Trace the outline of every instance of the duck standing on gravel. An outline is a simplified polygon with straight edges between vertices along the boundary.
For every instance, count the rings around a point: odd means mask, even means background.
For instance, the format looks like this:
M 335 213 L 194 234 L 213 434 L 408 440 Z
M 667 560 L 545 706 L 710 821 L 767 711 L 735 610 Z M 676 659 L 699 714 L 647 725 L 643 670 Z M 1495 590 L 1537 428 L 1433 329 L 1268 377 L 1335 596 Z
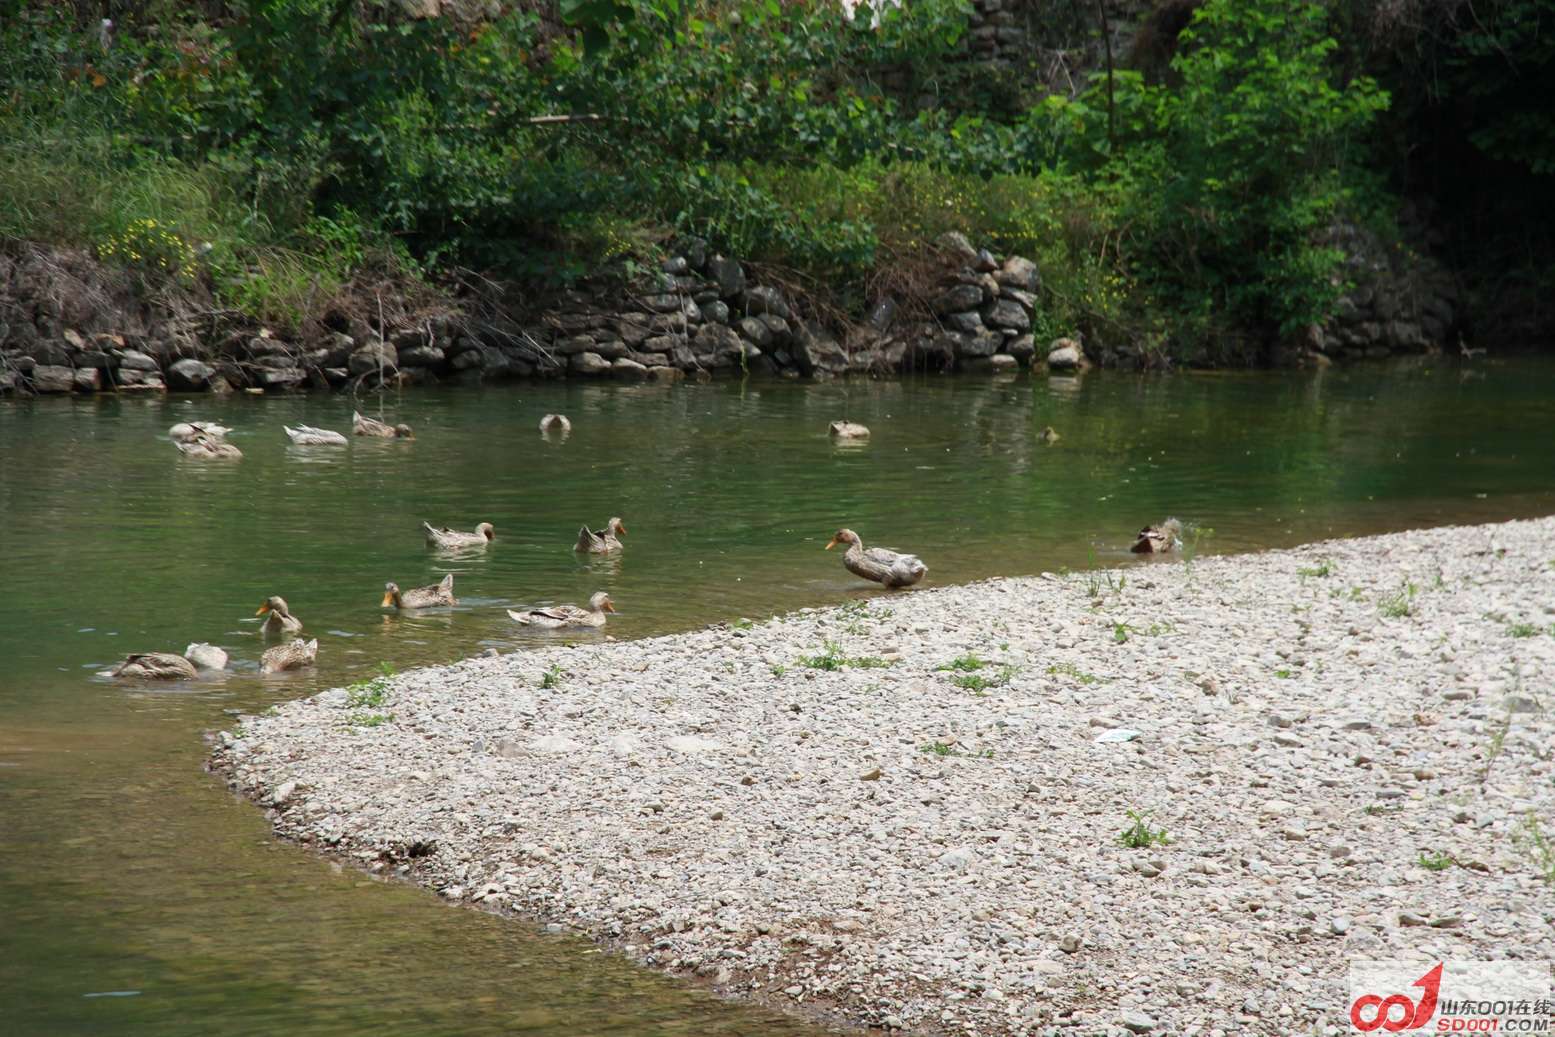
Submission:
M 915 555 L 878 547 L 865 550 L 859 536 L 853 530 L 844 528 L 837 531 L 824 548 L 828 551 L 840 543 L 848 545 L 843 558 L 844 567 L 857 576 L 894 588 L 911 586 L 919 582 L 927 571 L 925 564 Z
M 444 549 L 460 549 L 476 547 L 485 547 L 494 537 L 494 526 L 488 522 L 483 522 L 477 525 L 473 532 L 458 531 L 447 527 L 434 527 L 424 521 L 423 527 L 427 543 L 431 546 Z
M 353 435 L 380 438 L 396 438 L 411 439 L 415 438 L 412 429 L 406 424 L 391 425 L 365 416 L 353 410 L 352 421 Z
M 606 613 L 612 613 L 616 611 L 610 598 L 606 592 L 597 592 L 590 597 L 587 609 L 574 605 L 568 604 L 522 611 L 508 610 L 508 616 L 517 623 L 551 629 L 571 627 L 602 627 L 607 621 Z
M 622 548 L 620 537 L 627 532 L 620 517 L 612 517 L 602 530 L 591 530 L 586 526 L 580 528 L 575 547 L 575 551 L 597 554 L 605 554 Z
M 392 607 L 403 610 L 456 605 L 457 601 L 453 593 L 453 574 L 449 573 L 438 584 L 402 591 L 394 581 L 386 583 L 381 607 Z
M 299 637 L 286 644 L 273 647 L 264 652 L 261 659 L 261 673 L 274 673 L 304 668 L 315 664 L 318 646 L 317 638 L 304 643 Z
M 305 446 L 344 446 L 348 444 L 346 437 L 341 433 L 300 424 L 295 428 L 282 425 L 286 434 L 294 445 Z
M 261 629 L 263 634 L 268 636 L 295 635 L 303 629 L 302 621 L 290 613 L 287 602 L 279 596 L 272 595 L 265 600 L 254 615 L 267 617 Z
M 1130 548 L 1131 552 L 1148 554 L 1169 553 L 1182 547 L 1181 534 L 1181 524 L 1176 518 L 1169 518 L 1158 527 L 1148 526 L 1141 529 L 1134 544 Z

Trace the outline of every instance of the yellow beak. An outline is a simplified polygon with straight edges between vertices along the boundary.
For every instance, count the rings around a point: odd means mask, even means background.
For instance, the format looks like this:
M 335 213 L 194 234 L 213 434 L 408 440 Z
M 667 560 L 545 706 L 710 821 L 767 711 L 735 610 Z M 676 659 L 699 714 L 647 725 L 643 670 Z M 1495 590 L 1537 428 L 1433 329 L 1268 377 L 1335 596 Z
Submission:
M 607 601 L 603 603 L 603 610 L 610 613 L 615 613 L 616 610 L 611 602 Z
M 385 593 L 382 602 L 381 607 L 389 607 L 394 604 L 393 595 L 389 593 Z
M 618 524 L 617 528 L 619 535 L 624 535 L 628 532 L 624 524 Z
M 271 611 L 270 606 L 266 603 L 257 610 L 255 614 L 257 616 L 266 614 Z
M 825 545 L 825 550 L 831 550 L 839 542 L 835 536 Z

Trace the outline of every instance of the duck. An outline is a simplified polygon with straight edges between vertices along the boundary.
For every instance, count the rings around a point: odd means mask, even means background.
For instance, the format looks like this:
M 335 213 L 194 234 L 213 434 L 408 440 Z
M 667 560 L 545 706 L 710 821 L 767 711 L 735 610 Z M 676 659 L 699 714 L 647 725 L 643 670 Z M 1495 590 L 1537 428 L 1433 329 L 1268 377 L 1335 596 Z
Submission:
M 622 548 L 620 537 L 627 532 L 620 517 L 612 517 L 601 531 L 591 530 L 586 526 L 580 528 L 575 547 L 575 551 L 599 554 L 608 553 Z
M 321 429 L 299 424 L 296 428 L 282 425 L 286 434 L 294 444 L 301 446 L 345 446 L 349 442 L 343 434 L 330 430 Z
M 227 653 L 219 647 L 206 643 L 190 643 L 184 653 L 184 657 L 199 670 L 220 671 L 226 668 L 229 658 Z
M 1037 437 L 1045 444 L 1051 444 L 1061 439 L 1060 435 L 1051 425 L 1043 427 Z
M 318 642 L 316 638 L 306 642 L 298 638 L 286 644 L 274 646 L 263 653 L 261 660 L 261 673 L 273 673 L 299 669 L 314 665 L 316 661 Z
M 198 676 L 195 666 L 183 656 L 165 652 L 133 653 L 108 672 L 107 676 L 163 680 L 174 680 L 191 679 Z
M 543 433 L 553 432 L 570 433 L 571 429 L 571 422 L 565 415 L 552 413 L 543 416 L 539 424 L 539 430 Z
M 839 420 L 829 423 L 829 434 L 832 438 L 841 439 L 864 439 L 870 437 L 870 431 L 865 425 L 845 420 Z
M 521 611 L 507 610 L 509 617 L 517 623 L 551 629 L 570 627 L 602 627 L 607 621 L 606 613 L 612 613 L 616 611 L 610 598 L 606 592 L 601 591 L 591 595 L 587 609 L 570 604 Z
M 428 544 L 439 548 L 454 549 L 486 546 L 494 537 L 494 526 L 488 522 L 479 523 L 471 533 L 452 529 L 448 527 L 434 527 L 424 521 L 423 528 Z
M 207 437 L 215 441 L 223 441 L 231 429 L 214 422 L 182 422 L 172 426 L 169 430 L 169 437 L 175 442 L 182 442 L 191 441 L 202 436 Z
M 196 434 L 190 439 L 174 439 L 176 447 L 184 456 L 200 460 L 237 460 L 242 458 L 242 453 L 236 446 L 204 434 Z
M 1132 553 L 1154 554 L 1171 552 L 1181 547 L 1181 524 L 1176 518 L 1169 518 L 1158 527 L 1148 525 L 1141 529 L 1134 544 L 1130 548 Z
M 448 573 L 439 584 L 402 591 L 394 581 L 386 583 L 382 607 L 393 607 L 397 609 L 415 609 L 431 607 L 456 605 L 457 601 L 453 594 L 453 573 Z
M 262 628 L 262 633 L 266 635 L 295 635 L 303 629 L 302 621 L 290 613 L 287 602 L 279 596 L 272 595 L 265 600 L 256 612 L 255 616 L 267 616 Z
M 919 582 L 927 572 L 925 564 L 915 555 L 878 547 L 865 550 L 859 535 L 850 529 L 843 528 L 838 530 L 824 548 L 828 551 L 840 543 L 848 545 L 843 558 L 845 568 L 857 576 L 894 588 L 912 586 Z
M 353 435 L 382 438 L 395 438 L 414 439 L 414 434 L 409 425 L 401 424 L 391 426 L 386 423 L 370 418 L 353 411 L 352 420 Z

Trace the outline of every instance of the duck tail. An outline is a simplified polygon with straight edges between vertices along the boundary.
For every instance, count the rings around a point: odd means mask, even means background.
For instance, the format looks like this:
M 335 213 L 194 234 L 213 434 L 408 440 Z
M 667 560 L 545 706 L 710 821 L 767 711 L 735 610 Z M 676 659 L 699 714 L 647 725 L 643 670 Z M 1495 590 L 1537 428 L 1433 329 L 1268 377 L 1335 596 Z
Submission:
M 444 590 L 451 592 L 453 588 L 454 577 L 452 573 L 448 573 L 440 582 L 439 587 Z
M 511 620 L 523 625 L 529 625 L 531 621 L 526 614 L 512 610 L 506 610 Z

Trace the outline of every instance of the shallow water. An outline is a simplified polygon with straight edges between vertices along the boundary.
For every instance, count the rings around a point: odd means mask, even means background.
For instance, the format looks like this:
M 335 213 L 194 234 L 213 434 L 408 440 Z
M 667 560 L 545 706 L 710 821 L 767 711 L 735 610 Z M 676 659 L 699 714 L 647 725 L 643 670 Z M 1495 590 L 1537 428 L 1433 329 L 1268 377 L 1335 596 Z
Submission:
M 202 771 L 203 732 L 231 725 L 230 716 L 370 674 L 555 637 L 516 629 L 502 607 L 574 600 L 608 589 L 619 608 L 608 635 L 630 638 L 872 593 L 820 549 L 838 525 L 925 557 L 931 582 L 1125 563 L 1131 531 L 1174 513 L 1205 552 L 1236 551 L 1425 525 L 1555 513 L 1555 468 L 1547 448 L 1555 420 L 1555 363 L 1530 358 L 1462 367 L 1435 361 L 1314 373 L 917 380 L 811 386 L 781 383 L 662 387 L 563 384 L 405 394 L 362 406 L 417 428 L 415 442 L 353 441 L 349 448 L 291 448 L 282 422 L 346 428 L 351 403 L 332 397 L 0 400 L 0 1014 L 7 1034 L 408 1031 L 420 1034 L 798 1034 L 815 1030 L 644 972 L 577 941 L 439 903 L 432 895 L 340 868 L 270 838 L 261 814 Z M 178 650 L 199 639 L 227 647 L 234 664 L 226 678 L 152 688 L 96 676 L 130 650 Z M 261 678 L 258 604 L 278 592 L 321 642 L 317 670 Z M 202 416 L 230 424 L 246 458 L 233 465 L 182 460 L 165 436 L 169 424 Z M 398 616 L 379 608 L 383 583 L 429 584 L 454 572 L 458 608 Z M 424 548 L 420 519 L 467 528 L 491 520 L 498 538 L 484 553 L 445 557 Z M 587 559 L 571 552 L 577 527 L 624 517 L 627 549 L 616 559 Z M 865 446 L 833 446 L 825 425 L 844 415 L 874 429 Z M 547 440 L 535 430 L 540 414 L 560 410 L 574 419 L 571 437 Z M 1034 434 L 1047 424 L 1063 437 L 1049 447 Z

